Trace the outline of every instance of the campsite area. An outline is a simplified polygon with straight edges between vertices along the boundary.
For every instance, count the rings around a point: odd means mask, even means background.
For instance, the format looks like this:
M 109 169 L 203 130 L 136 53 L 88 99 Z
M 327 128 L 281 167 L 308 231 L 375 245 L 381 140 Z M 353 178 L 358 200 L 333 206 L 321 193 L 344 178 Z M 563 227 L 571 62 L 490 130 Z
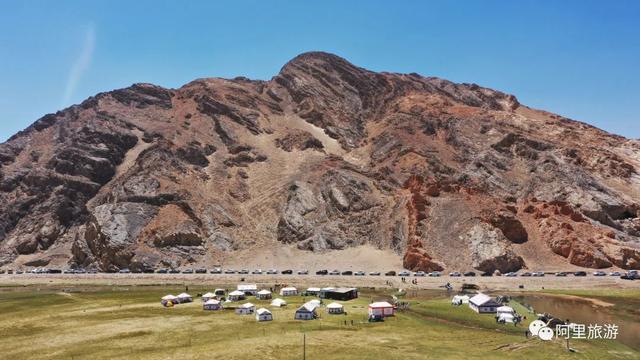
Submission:
M 304 321 L 294 319 L 294 310 L 313 297 L 291 296 L 285 298 L 289 305 L 283 308 L 271 308 L 268 300 L 248 299 L 258 307 L 265 307 L 273 311 L 273 321 L 257 322 L 254 315 L 236 315 L 233 310 L 203 311 L 201 299 L 194 295 L 211 291 L 216 287 L 235 289 L 236 283 L 222 283 L 212 286 L 191 282 L 171 284 L 110 285 L 106 283 L 80 284 L 34 284 L 21 286 L 5 283 L 0 289 L 0 346 L 6 359 L 105 359 L 109 358 L 144 359 L 203 359 L 215 357 L 230 359 L 301 359 L 305 350 L 307 359 L 378 359 L 383 352 L 386 359 L 460 358 L 503 359 L 507 357 L 533 359 L 640 359 L 640 350 L 614 340 L 573 340 L 571 346 L 577 352 L 567 352 L 564 340 L 543 341 L 537 338 L 527 338 L 524 334 L 528 320 L 518 326 L 498 324 L 491 314 L 477 314 L 467 306 L 451 306 L 451 293 L 438 289 L 411 289 L 402 294 L 397 293 L 398 287 L 359 288 L 360 298 L 342 302 L 346 315 L 329 315 L 323 305 L 318 311 L 319 319 Z M 588 298 L 595 310 L 611 311 L 637 324 L 640 320 L 637 311 L 640 289 L 619 289 L 612 291 L 553 290 L 548 293 L 538 290 L 535 295 Z M 410 306 L 381 322 L 367 323 L 367 306 L 373 301 L 390 301 L 393 295 Z M 187 286 L 195 301 L 166 308 L 160 305 L 160 297 L 166 294 L 184 292 Z M 512 300 L 510 305 L 521 314 L 533 316 L 524 306 Z M 299 288 L 316 284 L 300 283 Z

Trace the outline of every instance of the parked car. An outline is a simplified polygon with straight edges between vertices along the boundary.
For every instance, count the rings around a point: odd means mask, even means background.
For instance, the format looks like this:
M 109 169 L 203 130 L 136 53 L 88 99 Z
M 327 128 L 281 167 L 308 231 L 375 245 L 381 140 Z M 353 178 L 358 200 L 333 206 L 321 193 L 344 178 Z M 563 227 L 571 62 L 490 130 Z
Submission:
M 145 268 L 141 271 L 144 273 L 149 274 L 155 273 L 155 270 L 151 268 Z M 90 274 L 95 273 L 94 270 L 87 270 L 87 273 Z M 205 272 L 206 274 L 206 269 Z
M 531 277 L 533 274 L 530 272 L 525 272 L 520 275 L 522 277 Z
M 489 272 L 483 272 L 482 274 L 481 272 L 481 277 L 492 277 L 493 275 L 493 273 Z
M 200 274 L 206 274 L 207 272 L 206 268 L 199 268 L 195 270 L 195 273 Z
M 533 272 L 532 275 L 534 277 L 544 277 L 545 275 L 545 273 L 543 272 Z
M 193 274 L 194 272 L 194 270 L 192 269 L 185 269 L 181 272 L 184 274 Z
M 168 269 L 164 268 L 163 268 L 156 270 L 156 273 L 161 274 L 166 274 L 168 273 Z
M 266 271 L 266 274 L 275 275 L 273 274 L 278 274 L 278 270 L 276 269 L 270 269 Z
M 515 272 L 509 272 L 504 275 L 506 277 L 517 277 L 517 273 Z
M 414 275 L 416 277 L 425 277 L 426 275 L 427 274 L 423 271 L 417 271 L 419 272 L 415 272 Z
M 170 272 L 168 273 L 173 274 L 178 274 L 181 272 L 177 269 L 172 269 L 168 271 Z
M 121 269 L 120 268 L 119 273 L 124 274 L 128 274 L 132 272 L 127 268 L 123 268 L 125 269 Z
M 223 272 L 226 274 L 234 274 L 237 272 L 233 269 L 227 269 Z
M 403 271 L 399 273 L 398 276 L 406 277 L 411 276 L 411 273 L 407 271 Z
M 289 269 L 281 271 L 281 274 L 285 275 L 289 275 L 293 274 L 293 270 Z
M 365 272 L 363 271 L 356 271 L 355 273 L 354 271 L 354 276 L 365 276 Z
M 261 274 L 264 272 L 260 269 L 255 269 L 257 270 L 252 271 L 252 274 Z
M 300 270 L 296 273 L 299 275 L 308 275 L 309 271 L 307 270 Z
M 628 280 L 640 280 L 640 276 L 638 273 L 634 273 L 630 271 L 620 277 L 621 279 Z
M 587 273 L 584 271 L 576 271 L 578 272 L 574 272 L 574 276 L 581 277 L 587 276 Z
M 440 277 L 442 275 L 441 272 L 437 271 L 435 271 L 428 274 L 431 277 Z
M 62 271 L 59 269 L 49 269 L 49 273 L 54 274 L 60 274 Z
M 353 273 L 352 271 L 343 271 L 341 274 L 341 275 L 345 276 L 349 276 L 354 274 Z
M 385 276 L 396 276 L 396 271 L 389 271 L 385 273 Z
M 222 274 L 222 269 L 220 268 L 214 268 L 210 270 L 210 273 L 213 274 Z
M 369 272 L 369 276 L 379 276 L 382 274 L 379 272 Z
M 595 271 L 594 273 L 593 271 L 593 276 L 598 276 L 598 277 L 602 276 L 606 276 L 607 274 L 603 271 Z
M 326 270 L 318 270 L 317 272 L 316 270 L 316 275 L 327 275 L 328 273 L 328 271 Z
M 454 271 L 456 272 L 451 272 L 450 271 L 449 276 L 454 277 L 460 277 L 462 274 L 460 272 Z
M 463 275 L 466 277 L 475 277 L 476 275 L 476 273 L 472 271 L 468 271 L 470 272 L 465 272 Z
M 340 271 L 338 270 L 331 270 L 333 271 L 329 272 L 329 275 L 340 275 Z
M 614 272 L 610 272 L 609 275 L 611 276 L 615 276 L 619 277 L 623 275 L 621 272 L 615 271 Z
M 238 274 L 249 274 L 249 270 L 247 269 L 242 269 L 238 271 Z
M 559 272 L 555 273 L 555 276 L 558 277 L 566 277 L 567 275 L 567 273 L 565 272 Z

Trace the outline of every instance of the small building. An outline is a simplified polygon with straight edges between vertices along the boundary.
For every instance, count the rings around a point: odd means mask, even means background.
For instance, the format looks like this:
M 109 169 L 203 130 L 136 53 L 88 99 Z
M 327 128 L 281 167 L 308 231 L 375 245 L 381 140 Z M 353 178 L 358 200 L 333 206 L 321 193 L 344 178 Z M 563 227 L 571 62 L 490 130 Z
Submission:
M 319 294 L 320 299 L 328 299 L 335 300 L 346 301 L 358 298 L 358 292 L 356 288 L 337 288 L 333 289 L 322 289 Z
M 272 312 L 265 308 L 261 308 L 256 311 L 256 320 L 260 322 L 261 321 L 272 321 L 273 319 L 273 317 Z
M 497 309 L 503 305 L 487 295 L 480 293 L 477 294 L 469 299 L 469 307 L 478 313 L 496 313 Z
M 258 291 L 256 294 L 256 298 L 259 300 L 268 300 L 272 298 L 272 294 L 271 291 L 265 289 Z
M 193 302 L 193 300 L 192 296 L 186 293 L 182 293 L 177 296 L 178 303 L 186 303 Z
M 239 315 L 246 315 L 253 314 L 255 311 L 255 305 L 251 303 L 246 303 L 241 305 L 235 309 L 235 313 Z
M 173 295 L 169 294 L 161 298 L 161 304 L 164 306 L 172 306 L 177 303 L 178 303 L 177 297 Z
M 456 295 L 452 298 L 451 303 L 453 305 L 457 305 L 468 304 L 469 300 L 469 296 L 465 295 Z
M 307 302 L 297 309 L 294 316 L 294 319 L 299 320 L 311 320 L 317 318 L 316 308 L 318 307 L 315 303 Z
M 205 302 L 209 301 L 209 300 L 217 298 L 216 297 L 216 295 L 214 293 L 208 292 L 204 294 L 203 294 L 201 298 L 202 301 Z
M 234 290 L 236 291 L 233 291 L 228 294 L 228 299 L 226 300 L 233 301 L 240 301 L 246 299 L 246 296 L 244 292 L 239 290 Z
M 294 287 L 285 287 L 280 290 L 280 295 L 283 296 L 294 296 L 298 294 L 297 289 Z
M 395 307 L 391 304 L 387 302 L 377 302 L 369 304 L 368 309 L 368 313 L 370 317 L 383 317 L 394 316 L 395 312 Z
M 270 305 L 276 307 L 283 307 L 287 305 L 287 302 L 284 300 L 280 298 L 275 298 L 277 299 L 272 300 Z
M 336 302 L 332 302 L 334 303 L 331 303 L 326 306 L 327 312 L 327 313 L 332 314 L 342 314 L 344 313 L 344 309 L 343 305 Z
M 309 296 L 318 296 L 321 290 L 320 288 L 316 287 L 309 287 L 306 291 L 306 295 Z
M 240 291 L 244 292 L 246 296 L 255 296 L 258 291 L 257 289 L 257 285 L 255 284 L 240 284 L 238 285 L 237 286 L 237 290 Z
M 203 310 L 219 310 L 223 309 L 223 307 L 221 301 L 214 299 L 210 299 L 203 304 Z

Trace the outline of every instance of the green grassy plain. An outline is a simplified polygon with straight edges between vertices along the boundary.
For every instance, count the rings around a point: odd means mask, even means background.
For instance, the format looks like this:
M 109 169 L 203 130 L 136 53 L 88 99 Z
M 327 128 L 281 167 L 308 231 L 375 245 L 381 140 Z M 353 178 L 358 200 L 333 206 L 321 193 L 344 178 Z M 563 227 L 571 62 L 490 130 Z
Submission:
M 524 338 L 525 326 L 498 325 L 491 315 L 478 315 L 466 306 L 453 307 L 444 293 L 415 294 L 404 299 L 412 304 L 409 309 L 382 323 L 366 323 L 368 301 L 388 298 L 390 292 L 362 289 L 360 299 L 344 303 L 348 315 L 328 315 L 323 308 L 318 311 L 322 319 L 309 321 L 293 320 L 294 310 L 305 300 L 301 297 L 287 297 L 288 308 L 272 309 L 267 301 L 248 300 L 259 306 L 271 308 L 275 321 L 258 323 L 253 315 L 239 316 L 230 311 L 203 311 L 200 300 L 164 309 L 159 302 L 160 297 L 168 293 L 176 294 L 185 290 L 178 287 L 139 286 L 115 287 L 76 287 L 80 292 L 64 292 L 53 288 L 30 286 L 22 288 L 0 289 L 0 357 L 10 359 L 207 359 L 215 358 L 236 359 L 302 359 L 304 333 L 305 334 L 307 359 L 583 359 L 640 359 L 638 352 L 615 341 L 585 341 L 571 344 L 578 352 L 567 352 L 562 341 L 544 342 L 538 339 Z M 192 295 L 209 291 L 214 287 L 202 288 L 189 287 Z M 512 304 L 520 312 L 526 315 L 526 310 L 517 304 Z

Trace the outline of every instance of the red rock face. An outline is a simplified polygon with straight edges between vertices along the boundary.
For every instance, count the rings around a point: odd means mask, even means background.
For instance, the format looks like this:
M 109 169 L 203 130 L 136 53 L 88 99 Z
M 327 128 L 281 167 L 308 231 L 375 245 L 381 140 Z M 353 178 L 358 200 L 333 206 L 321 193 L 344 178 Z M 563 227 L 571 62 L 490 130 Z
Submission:
M 28 264 L 93 266 L 112 271 L 125 267 L 144 269 L 158 266 L 207 265 L 214 259 L 232 258 L 237 250 L 286 247 L 317 252 L 367 245 L 388 251 L 403 259 L 406 269 L 430 271 L 446 268 L 509 271 L 523 267 L 558 267 L 564 264 L 596 268 L 616 267 L 628 269 L 640 268 L 640 175 L 640 143 L 601 131 L 582 123 L 521 105 L 514 96 L 472 84 L 460 84 L 415 74 L 376 73 L 358 67 L 335 55 L 313 52 L 291 59 L 272 80 L 227 79 L 200 79 L 173 90 L 144 83 L 94 96 L 80 104 L 43 117 L 0 146 L 0 264 L 10 266 Z

